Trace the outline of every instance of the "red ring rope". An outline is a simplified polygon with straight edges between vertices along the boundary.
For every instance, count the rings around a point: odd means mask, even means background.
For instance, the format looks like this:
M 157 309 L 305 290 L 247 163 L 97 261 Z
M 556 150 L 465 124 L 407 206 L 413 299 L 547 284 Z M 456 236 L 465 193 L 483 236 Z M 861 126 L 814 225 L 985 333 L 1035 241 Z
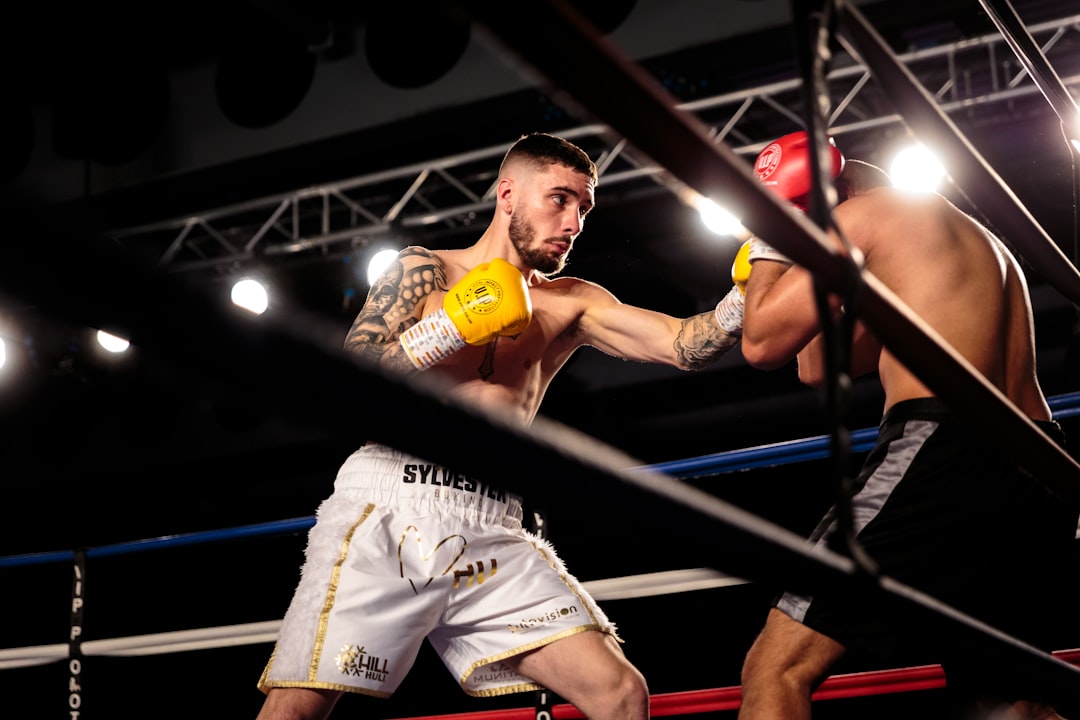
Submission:
M 941 688 L 946 685 L 941 665 L 931 664 L 904 668 L 859 672 L 832 676 L 824 681 L 811 698 L 815 701 L 870 696 Z M 698 713 L 736 710 L 741 704 L 741 690 L 740 685 L 720 688 L 659 694 L 651 696 L 650 713 L 652 717 L 683 715 Z M 533 708 L 520 708 L 441 715 L 419 716 L 397 720 L 535 720 L 536 714 Z M 557 720 L 584 720 L 585 716 L 570 704 L 559 704 L 552 707 L 552 717 Z M 1080 649 L 1054 651 L 1053 656 L 1080 667 Z

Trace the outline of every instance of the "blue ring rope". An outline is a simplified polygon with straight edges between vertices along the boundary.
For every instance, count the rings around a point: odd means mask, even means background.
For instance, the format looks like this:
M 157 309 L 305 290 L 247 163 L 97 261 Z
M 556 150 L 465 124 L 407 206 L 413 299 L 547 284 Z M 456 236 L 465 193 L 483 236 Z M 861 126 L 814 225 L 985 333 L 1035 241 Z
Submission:
M 783 442 L 644 466 L 638 469 L 659 472 L 679 478 L 702 476 L 803 462 L 828 457 L 830 437 L 822 435 L 799 440 Z M 206 531 L 126 542 L 86 549 L 86 557 L 104 557 L 180 546 L 267 535 L 281 535 L 308 530 L 315 522 L 314 516 L 303 517 L 211 531 Z M 74 550 L 0 556 L 0 568 L 73 561 Z M 1055 419 L 1059 420 L 1080 414 L 1080 391 L 1048 398 L 1048 403 Z M 851 432 L 852 452 L 868 452 L 876 441 L 878 428 L 865 428 Z

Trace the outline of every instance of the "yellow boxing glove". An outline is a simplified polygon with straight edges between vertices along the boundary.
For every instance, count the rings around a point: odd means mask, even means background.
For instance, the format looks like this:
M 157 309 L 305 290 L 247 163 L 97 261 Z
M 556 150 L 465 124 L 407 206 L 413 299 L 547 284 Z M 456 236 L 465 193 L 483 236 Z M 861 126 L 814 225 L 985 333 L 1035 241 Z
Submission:
M 428 368 L 466 345 L 484 345 L 499 335 L 517 335 L 529 325 L 532 315 L 531 299 L 526 282 L 520 271 L 504 259 L 496 258 L 490 262 L 476 266 L 451 288 L 444 299 L 442 308 L 424 318 L 401 334 L 400 342 L 415 367 L 421 370 Z
M 730 335 L 741 336 L 744 310 L 744 298 L 751 267 L 749 257 L 751 246 L 751 240 L 747 240 L 737 251 L 731 270 L 731 275 L 734 285 L 715 308 L 715 316 L 721 329 Z
M 731 273 L 732 280 L 741 293 L 745 297 L 746 287 L 752 266 L 749 259 L 751 244 L 751 240 L 747 240 L 738 250 L 733 263 Z

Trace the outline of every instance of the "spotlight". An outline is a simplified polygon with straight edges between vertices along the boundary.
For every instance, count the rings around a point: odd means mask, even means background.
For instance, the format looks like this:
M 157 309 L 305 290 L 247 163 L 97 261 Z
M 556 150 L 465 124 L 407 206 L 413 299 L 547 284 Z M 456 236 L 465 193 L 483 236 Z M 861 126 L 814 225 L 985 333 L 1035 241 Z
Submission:
M 889 171 L 894 186 L 902 189 L 920 192 L 930 192 L 936 190 L 945 174 L 945 169 L 933 153 L 920 143 L 900 150 L 895 156 Z
M 102 348 L 111 353 L 120 353 L 124 352 L 129 348 L 130 344 L 128 340 L 109 333 L 103 330 L 98 330 L 96 336 L 98 343 Z
M 1069 126 L 1064 128 L 1064 133 L 1074 151 L 1080 152 L 1080 113 L 1077 113 L 1069 123 L 1063 123 L 1063 126 Z
M 397 257 L 399 251 L 395 249 L 384 249 L 376 252 L 369 261 L 367 269 L 367 283 L 371 286 L 375 281 Z
M 746 232 L 739 219 L 734 216 L 731 212 L 710 200 L 706 199 L 700 199 L 697 204 L 697 208 L 703 223 L 710 231 L 723 236 L 739 236 Z
M 260 315 L 268 309 L 268 295 L 264 286 L 258 281 L 251 278 L 243 278 L 234 284 L 231 291 L 231 299 L 234 304 L 255 314 Z

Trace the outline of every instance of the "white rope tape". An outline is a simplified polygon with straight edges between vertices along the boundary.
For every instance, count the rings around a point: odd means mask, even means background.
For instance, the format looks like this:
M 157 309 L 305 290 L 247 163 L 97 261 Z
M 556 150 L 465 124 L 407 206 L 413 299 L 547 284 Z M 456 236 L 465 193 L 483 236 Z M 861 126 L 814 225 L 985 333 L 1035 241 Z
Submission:
M 88 641 L 81 642 L 82 656 L 142 656 L 274 642 L 281 624 L 280 620 L 258 622 Z M 669 571 L 583 582 L 584 586 L 597 601 L 645 597 L 738 585 L 747 582 L 710 569 L 701 568 Z M 0 650 L 0 670 L 46 664 L 67 658 L 69 647 L 66 643 Z

